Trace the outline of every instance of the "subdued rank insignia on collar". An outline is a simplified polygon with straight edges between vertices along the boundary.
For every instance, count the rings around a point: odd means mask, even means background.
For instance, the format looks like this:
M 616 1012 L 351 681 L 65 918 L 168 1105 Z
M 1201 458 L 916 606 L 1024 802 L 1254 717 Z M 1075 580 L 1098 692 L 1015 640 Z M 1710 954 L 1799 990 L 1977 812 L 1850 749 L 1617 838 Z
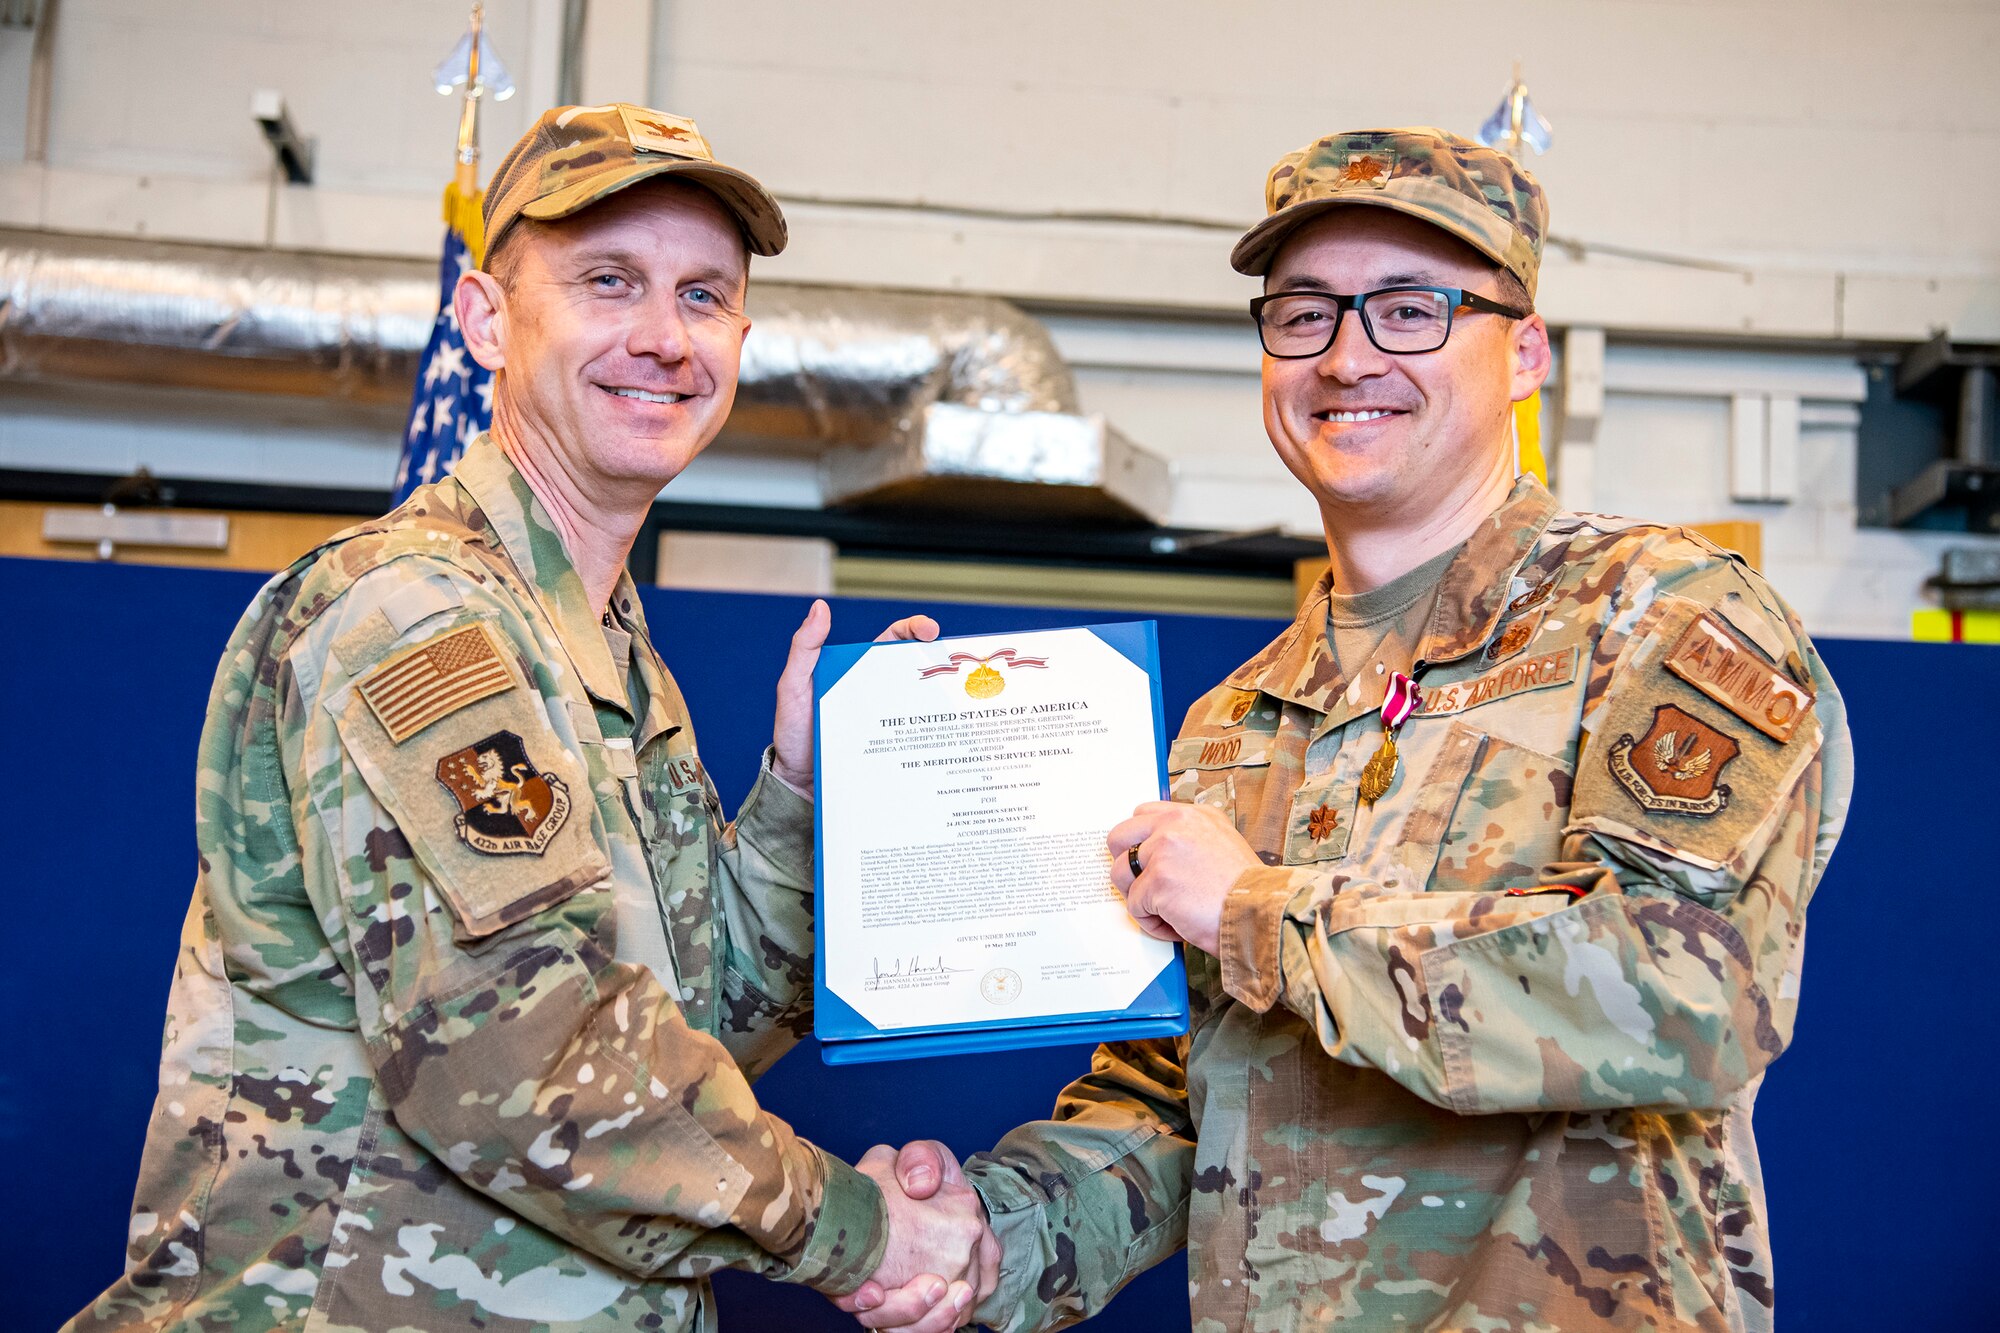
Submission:
M 1538 605 L 1547 600 L 1552 593 L 1558 581 L 1558 575 L 1552 573 L 1532 588 L 1513 599 L 1505 609 L 1504 614 L 1516 614 Z
M 1640 805 L 1650 811 L 1697 816 L 1713 816 L 1728 806 L 1731 788 L 1717 784 L 1724 768 L 1740 754 L 1738 741 L 1672 704 L 1655 707 L 1654 721 L 1644 736 L 1636 739 L 1627 732 L 1609 750 L 1609 764 L 1613 774 Z
M 512 688 L 515 684 L 489 631 L 482 624 L 473 624 L 427 642 L 390 659 L 368 673 L 356 686 L 393 742 L 399 744 L 444 717 L 479 700 Z
M 555 776 L 541 773 L 527 756 L 522 740 L 512 731 L 500 731 L 439 759 L 435 775 L 457 800 L 462 810 L 454 823 L 460 838 L 476 850 L 490 854 L 541 854 L 565 822 L 572 804 L 565 784 Z
M 1526 647 L 1539 627 L 1543 617 L 1538 615 L 1524 616 L 1504 623 L 1499 633 L 1486 649 L 1483 656 L 1486 663 L 1493 664 L 1511 657 Z

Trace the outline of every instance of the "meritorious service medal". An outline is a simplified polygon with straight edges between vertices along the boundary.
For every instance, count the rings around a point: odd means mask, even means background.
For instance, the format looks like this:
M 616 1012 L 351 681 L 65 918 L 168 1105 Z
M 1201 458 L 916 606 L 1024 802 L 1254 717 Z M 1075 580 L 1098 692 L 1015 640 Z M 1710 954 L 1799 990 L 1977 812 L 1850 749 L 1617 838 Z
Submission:
M 1388 791 L 1394 780 L 1398 762 L 1396 735 L 1401 725 L 1421 705 L 1421 694 L 1413 677 L 1401 672 L 1391 674 L 1387 694 L 1380 710 L 1383 727 L 1383 738 L 1380 746 L 1365 766 L 1359 782 L 1360 799 L 1371 806 Z
M 985 699 L 997 696 L 1005 689 L 1005 678 L 990 665 L 982 664 L 968 675 L 964 687 L 967 694 L 976 699 Z

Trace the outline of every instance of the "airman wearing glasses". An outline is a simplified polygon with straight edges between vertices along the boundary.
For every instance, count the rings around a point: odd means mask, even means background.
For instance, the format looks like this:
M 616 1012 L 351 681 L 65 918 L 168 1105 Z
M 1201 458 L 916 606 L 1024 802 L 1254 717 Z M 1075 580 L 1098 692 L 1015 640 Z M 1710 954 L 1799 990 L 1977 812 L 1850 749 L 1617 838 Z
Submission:
M 1233 265 L 1266 283 L 1251 309 L 1262 338 L 1264 422 L 1276 450 L 1319 505 L 1332 567 L 1289 630 L 1194 706 L 1169 754 L 1173 801 L 1144 805 L 1110 835 L 1111 873 L 1143 927 L 1186 943 L 1194 1019 L 1187 1039 L 1104 1046 L 1047 1120 L 1022 1127 L 964 1165 L 1006 1250 L 999 1286 L 975 1313 L 1005 1331 L 1055 1327 L 1096 1311 L 1138 1271 L 1187 1245 L 1193 1322 L 1198 1329 L 1769 1329 L 1774 1297 L 1751 1106 L 1765 1069 L 1790 1041 L 1799 993 L 1805 908 L 1846 816 L 1852 757 L 1838 692 L 1794 615 L 1744 561 L 1675 526 L 1562 512 L 1539 480 L 1516 475 L 1511 405 L 1537 392 L 1550 368 L 1549 335 L 1533 307 L 1547 217 L 1542 189 L 1507 156 L 1433 129 L 1335 134 L 1284 158 L 1269 174 L 1268 217 L 1237 243 Z M 899 1182 L 958 1179 L 959 1167 L 939 1145 L 920 1141 L 899 1156 Z M 877 1328 L 914 1316 L 898 1293 L 863 1319 Z

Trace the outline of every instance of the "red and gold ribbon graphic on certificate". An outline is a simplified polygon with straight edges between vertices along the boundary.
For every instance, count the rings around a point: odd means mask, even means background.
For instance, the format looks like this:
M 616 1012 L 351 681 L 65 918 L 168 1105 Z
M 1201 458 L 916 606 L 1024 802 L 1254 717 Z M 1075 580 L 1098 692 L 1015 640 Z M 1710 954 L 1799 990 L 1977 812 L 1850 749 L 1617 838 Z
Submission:
M 1017 654 L 1015 650 L 1008 648 L 983 656 L 954 652 L 945 663 L 920 670 L 920 680 L 940 675 L 956 675 L 963 665 L 973 667 L 965 682 L 965 690 L 971 697 L 983 699 L 998 695 L 1005 687 L 1004 677 L 993 665 L 996 661 L 1010 668 L 1030 668 L 1047 669 L 1046 657 L 1030 657 Z

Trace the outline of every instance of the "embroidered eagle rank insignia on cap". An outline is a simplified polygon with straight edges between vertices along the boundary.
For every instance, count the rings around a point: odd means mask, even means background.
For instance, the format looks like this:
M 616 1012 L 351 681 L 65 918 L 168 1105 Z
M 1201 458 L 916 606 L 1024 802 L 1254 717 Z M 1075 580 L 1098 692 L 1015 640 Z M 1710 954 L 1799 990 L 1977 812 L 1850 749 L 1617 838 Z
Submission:
M 617 109 L 628 138 L 636 152 L 651 152 L 702 160 L 713 160 L 710 148 L 692 120 L 662 112 L 620 104 Z

